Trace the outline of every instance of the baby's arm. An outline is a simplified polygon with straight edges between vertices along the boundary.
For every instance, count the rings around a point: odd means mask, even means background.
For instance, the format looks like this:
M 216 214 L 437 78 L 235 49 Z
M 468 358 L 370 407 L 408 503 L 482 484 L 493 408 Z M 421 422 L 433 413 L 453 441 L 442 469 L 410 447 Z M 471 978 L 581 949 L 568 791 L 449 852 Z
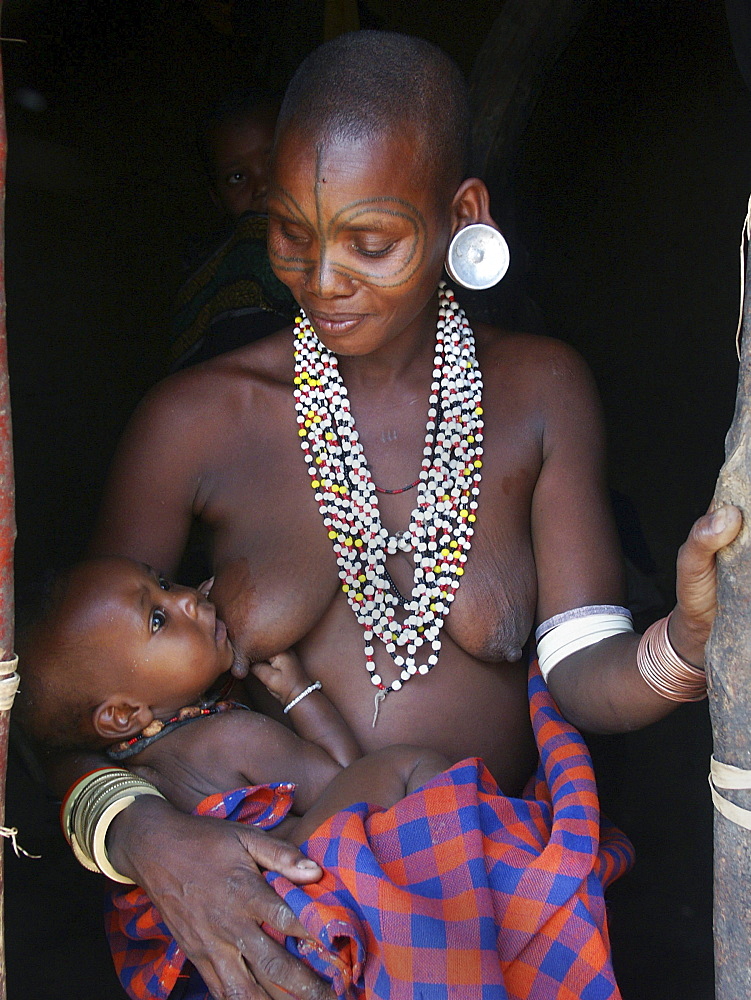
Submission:
M 284 706 L 297 734 L 302 738 L 323 748 L 333 760 L 344 767 L 361 757 L 362 753 L 351 730 L 338 711 L 319 687 L 310 690 L 313 684 L 305 672 L 296 654 L 290 650 L 253 665 L 250 670 L 266 687 L 273 696 Z M 293 704 L 302 695 L 301 699 Z

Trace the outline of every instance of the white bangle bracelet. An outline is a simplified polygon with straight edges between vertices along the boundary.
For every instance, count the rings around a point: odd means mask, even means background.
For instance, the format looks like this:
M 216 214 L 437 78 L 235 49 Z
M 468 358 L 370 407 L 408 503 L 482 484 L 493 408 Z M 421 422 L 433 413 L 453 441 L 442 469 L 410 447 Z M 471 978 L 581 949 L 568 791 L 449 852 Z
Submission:
M 284 707 L 283 712 L 285 715 L 300 702 L 310 694 L 317 690 L 321 690 L 322 686 L 321 681 L 316 681 L 298 695 L 288 704 Z

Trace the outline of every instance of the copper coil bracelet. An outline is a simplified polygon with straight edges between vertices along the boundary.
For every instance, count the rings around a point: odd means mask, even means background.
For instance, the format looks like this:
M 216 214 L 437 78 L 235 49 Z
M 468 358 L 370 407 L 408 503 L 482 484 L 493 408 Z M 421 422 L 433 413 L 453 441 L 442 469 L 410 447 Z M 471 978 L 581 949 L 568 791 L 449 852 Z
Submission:
M 707 697 L 707 683 L 704 669 L 696 667 L 684 660 L 676 651 L 670 642 L 668 634 L 668 626 L 671 615 L 650 625 L 642 637 L 637 650 L 637 664 L 640 674 L 647 685 L 660 696 L 674 702 L 691 702 L 700 701 Z

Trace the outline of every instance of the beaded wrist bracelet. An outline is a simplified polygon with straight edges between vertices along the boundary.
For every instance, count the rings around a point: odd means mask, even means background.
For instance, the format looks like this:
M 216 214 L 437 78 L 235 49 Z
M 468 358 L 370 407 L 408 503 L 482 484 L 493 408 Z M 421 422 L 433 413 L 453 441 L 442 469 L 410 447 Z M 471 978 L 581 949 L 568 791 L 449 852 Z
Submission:
M 134 884 L 133 880 L 117 872 L 109 861 L 106 849 L 106 837 L 109 827 L 116 816 L 135 801 L 137 796 L 150 795 L 164 798 L 155 786 L 124 769 L 112 767 L 104 767 L 88 773 L 72 785 L 63 801 L 61 812 L 61 823 L 64 835 L 78 861 L 88 870 L 100 872 L 111 879 L 124 884 Z
M 321 681 L 315 681 L 285 706 L 283 712 L 285 715 L 300 702 L 314 691 L 321 690 L 322 686 Z
M 703 700 L 707 695 L 706 671 L 690 664 L 677 653 L 670 642 L 668 634 L 670 615 L 656 622 L 647 629 L 641 639 L 637 652 L 637 664 L 640 674 L 647 685 L 660 696 L 675 702 L 691 702 Z

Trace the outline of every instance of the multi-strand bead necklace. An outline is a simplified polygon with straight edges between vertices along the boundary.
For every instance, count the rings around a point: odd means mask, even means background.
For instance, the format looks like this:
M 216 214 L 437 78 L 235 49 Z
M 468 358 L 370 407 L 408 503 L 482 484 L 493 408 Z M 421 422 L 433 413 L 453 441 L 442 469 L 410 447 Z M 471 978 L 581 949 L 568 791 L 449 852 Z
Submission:
M 305 314 L 297 318 L 295 354 L 295 396 L 300 439 L 315 495 L 337 558 L 342 588 L 364 632 L 366 667 L 376 689 L 374 727 L 382 700 L 417 674 L 426 674 L 437 664 L 441 645 L 441 630 L 464 571 L 476 517 L 483 453 L 482 378 L 476 358 L 473 332 L 450 290 L 441 282 L 434 363 L 422 463 L 417 488 L 417 500 L 407 529 L 391 536 L 381 522 L 375 486 L 356 430 L 345 385 L 339 374 L 337 359 L 319 340 Z M 387 571 L 386 557 L 400 551 L 413 554 L 414 578 L 411 595 L 402 597 Z M 376 668 L 373 640 L 383 641 L 400 675 L 386 686 Z

